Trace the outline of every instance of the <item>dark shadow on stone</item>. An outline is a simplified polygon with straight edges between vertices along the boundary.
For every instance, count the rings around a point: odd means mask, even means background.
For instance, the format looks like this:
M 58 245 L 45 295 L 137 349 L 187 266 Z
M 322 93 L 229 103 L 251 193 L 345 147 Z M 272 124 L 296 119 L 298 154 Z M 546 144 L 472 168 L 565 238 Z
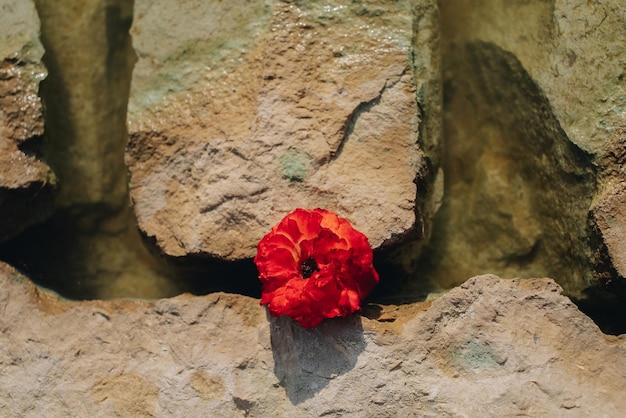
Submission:
M 568 294 L 575 294 L 588 286 L 593 277 L 586 219 L 596 186 L 596 174 L 592 157 L 570 141 L 553 112 L 548 99 L 514 54 L 486 41 L 460 45 L 447 57 L 445 95 L 447 140 L 443 165 L 446 176 L 443 204 L 436 217 L 432 237 L 421 258 L 415 261 L 413 270 L 415 279 L 448 288 L 458 285 L 468 278 L 478 274 L 493 273 L 505 278 L 520 277 L 551 277 L 558 281 Z
M 252 259 L 246 259 L 234 261 L 229 261 L 206 255 L 205 256 L 197 255 L 181 257 L 166 256 L 161 254 L 160 257 L 167 261 L 171 269 L 174 278 L 186 292 L 196 295 L 204 295 L 216 292 L 232 293 L 257 298 L 261 298 L 261 283 L 258 278 L 258 272 Z M 154 246 L 153 251 L 159 251 Z
M 170 257 L 163 255 L 151 240 L 142 240 L 135 226 L 129 226 L 122 217 L 118 216 L 105 205 L 91 205 L 60 210 L 48 221 L 31 227 L 12 239 L 0 244 L 0 259 L 15 267 L 39 285 L 51 289 L 66 298 L 77 300 L 105 299 L 121 297 L 140 297 L 149 299 L 174 296 L 185 292 L 200 295 L 221 291 L 259 298 L 261 285 L 257 277 L 258 273 L 252 259 L 230 262 L 207 256 Z M 124 284 L 116 284 L 123 290 L 113 293 L 104 293 L 105 290 L 123 277 L 136 281 L 138 288 L 128 283 L 128 292 L 124 291 Z M 145 277 L 151 275 L 162 277 L 160 281 L 143 281 Z
M 379 305 L 372 303 L 362 303 L 361 305 L 362 309 L 361 316 L 365 317 L 371 320 L 378 320 L 380 317 L 383 310 L 383 308 Z
M 343 318 L 337 318 L 326 320 L 316 328 L 309 329 L 303 328 L 289 317 L 273 318 L 268 315 L 270 323 L 271 342 L 275 366 L 274 371 L 292 404 L 297 405 L 313 397 L 332 380 L 354 368 L 360 354 L 365 349 L 366 343 L 364 339 L 360 315 L 353 315 Z
M 406 304 L 425 300 L 429 293 L 435 290 L 431 283 L 420 278 L 412 276 L 402 266 L 393 260 L 398 250 L 398 246 L 392 246 L 382 249 L 378 249 L 374 251 L 374 266 L 380 277 L 379 283 L 368 296 L 364 299 L 362 306 L 369 302 L 387 304 Z
M 58 210 L 48 221 L 30 227 L 14 238 L 0 245 L 0 260 L 7 262 L 22 272 L 37 284 L 50 289 L 69 299 L 83 300 L 113 297 L 102 294 L 102 290 L 124 274 L 134 269 L 135 274 L 141 274 L 152 268 L 164 270 L 162 265 L 158 266 L 149 258 L 145 249 L 138 255 L 127 245 L 134 240 L 137 247 L 141 245 L 138 234 L 124 221 L 118 222 L 120 217 L 106 205 L 75 205 L 70 208 Z M 163 291 L 165 296 L 172 296 L 180 293 L 180 288 L 171 288 Z M 119 294 L 114 297 L 138 297 L 141 293 L 130 291 L 127 295 Z
M 0 226 L 0 242 L 6 241 L 18 235 L 31 225 L 42 221 L 51 216 L 54 198 L 54 186 L 50 184 L 32 183 L 28 187 L 20 189 L 0 188 L 0 219 L 2 219 Z
M 583 293 L 584 298 L 575 298 L 573 301 L 581 311 L 590 317 L 603 333 L 610 335 L 617 335 L 626 334 L 626 283 L 619 281 L 613 285 L 608 287 L 601 285 L 588 288 Z

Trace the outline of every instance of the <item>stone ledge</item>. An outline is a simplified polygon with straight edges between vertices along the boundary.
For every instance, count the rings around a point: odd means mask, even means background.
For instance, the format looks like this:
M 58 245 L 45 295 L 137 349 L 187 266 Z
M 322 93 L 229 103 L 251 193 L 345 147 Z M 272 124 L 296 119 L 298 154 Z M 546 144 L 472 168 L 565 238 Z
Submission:
M 268 319 L 255 298 L 219 293 L 198 297 L 187 295 L 155 301 L 122 300 L 76 302 L 63 300 L 38 288 L 12 268 L 2 264 L 0 271 L 0 348 L 0 416 L 48 415 L 53 416 L 168 416 L 183 412 L 188 416 L 291 416 L 498 416 L 522 414 L 534 416 L 617 416 L 626 406 L 622 393 L 626 380 L 626 361 L 626 338 L 606 336 L 560 292 L 561 288 L 549 279 L 506 280 L 490 275 L 475 277 L 433 302 L 396 306 L 369 305 L 364 311 L 372 318 L 358 315 L 324 322 L 319 328 L 306 331 L 287 318 Z

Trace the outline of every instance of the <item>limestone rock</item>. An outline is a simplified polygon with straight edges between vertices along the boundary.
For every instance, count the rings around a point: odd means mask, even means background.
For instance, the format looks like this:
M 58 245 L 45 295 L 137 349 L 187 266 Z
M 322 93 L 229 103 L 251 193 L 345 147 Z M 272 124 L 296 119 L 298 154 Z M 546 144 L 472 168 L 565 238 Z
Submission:
M 412 231 L 423 231 L 434 211 L 429 197 L 437 170 L 434 154 L 438 147 L 439 96 L 435 36 L 436 7 L 431 0 L 388 2 L 347 3 L 330 6 L 322 2 L 293 2 L 269 1 L 264 3 L 203 1 L 186 2 L 166 1 L 136 1 L 131 33 L 138 60 L 133 76 L 128 118 L 130 138 L 126 160 L 131 174 L 131 195 L 140 228 L 168 255 L 209 254 L 233 260 L 254 256 L 256 243 L 277 221 L 297 207 L 322 207 L 338 213 L 367 235 L 374 247 L 390 243 Z M 429 110 L 429 124 L 422 126 L 420 108 Z
M 34 155 L 44 131 L 42 104 L 39 95 L 39 84 L 46 76 L 46 70 L 41 62 L 43 48 L 39 40 L 39 21 L 33 2 L 18 0 L 0 0 L 0 184 L 0 216 L 3 220 L 0 226 L 0 241 L 4 241 L 20 232 L 26 227 L 45 218 L 50 212 L 51 195 L 50 190 L 54 182 L 54 176 L 50 168 Z
M 626 406 L 622 391 L 626 381 L 626 338 L 606 336 L 566 298 L 559 294 L 561 289 L 551 279 L 503 280 L 493 276 L 477 276 L 433 302 L 396 306 L 365 305 L 364 315 L 325 321 L 319 328 L 306 330 L 286 318 L 269 318 L 256 299 L 220 293 L 201 297 L 186 295 L 151 302 L 129 300 L 77 302 L 64 301 L 38 288 L 5 264 L 0 269 L 0 388 L 0 415 L 103 416 L 208 416 L 347 416 L 351 417 L 432 416 L 619 416 Z

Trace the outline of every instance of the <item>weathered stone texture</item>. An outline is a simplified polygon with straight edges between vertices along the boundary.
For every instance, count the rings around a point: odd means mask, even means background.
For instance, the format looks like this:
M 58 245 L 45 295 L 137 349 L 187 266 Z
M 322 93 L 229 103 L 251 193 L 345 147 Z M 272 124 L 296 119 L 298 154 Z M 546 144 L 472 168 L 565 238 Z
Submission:
M 601 0 L 590 4 L 584 0 L 558 0 L 546 2 L 539 0 L 512 3 L 506 0 L 487 1 L 467 0 L 461 3 L 451 0 L 442 6 L 450 20 L 458 23 L 446 28 L 447 41 L 462 49 L 464 43 L 477 41 L 490 42 L 515 55 L 549 100 L 554 114 L 571 141 L 588 153 L 602 153 L 606 146 L 606 134 L 624 124 L 622 113 L 626 97 L 623 78 L 626 53 L 624 49 L 626 17 L 622 0 Z
M 493 276 L 475 277 L 434 302 L 397 306 L 366 305 L 365 315 L 325 321 L 318 329 L 303 329 L 287 318 L 269 319 L 256 299 L 220 293 L 196 298 L 188 295 L 151 302 L 142 301 L 76 302 L 63 301 L 34 287 L 29 281 L 7 266 L 1 267 L 0 280 L 0 416 L 172 416 L 340 416 L 357 417 L 428 416 L 619 416 L 626 406 L 622 391 L 626 381 L 626 339 L 606 336 L 561 293 L 558 285 L 547 279 L 505 281 Z
M 13 18 L 15 26 L 0 26 L 0 51 L 14 43 L 12 50 L 20 51 L 11 70 L 21 75 L 3 83 L 32 80 L 22 97 L 29 101 L 10 98 L 9 104 L 24 114 L 12 114 L 12 119 L 32 127 L 32 132 L 19 131 L 20 139 L 19 149 L 39 151 L 54 169 L 55 193 L 44 187 L 46 176 L 24 191 L 0 192 L 0 241 L 3 229 L 22 225 L 12 219 L 26 218 L 29 225 L 42 219 L 31 211 L 36 208 L 54 210 L 54 216 L 15 238 L 2 249 L 2 258 L 26 269 L 43 284 L 73 298 L 164 297 L 180 293 L 180 280 L 174 279 L 162 262 L 147 250 L 138 230 L 128 195 L 127 172 L 124 157 L 127 142 L 126 113 L 132 66 L 135 61 L 128 32 L 132 18 L 132 0 L 83 0 L 56 2 L 36 0 L 37 12 L 30 1 L 18 0 L 0 10 L 0 22 Z M 30 180 L 20 170 L 19 159 L 2 151 L 0 155 L 0 176 L 7 170 L 22 183 Z M 38 87 L 46 106 L 45 139 L 40 151 L 35 146 L 44 130 Z M 40 62 L 42 54 L 49 73 L 39 87 L 39 82 L 46 73 Z M 39 205 L 46 197 L 49 206 Z M 16 36 L 24 45 L 12 42 Z M 24 161 L 24 153 L 14 151 Z M 0 96 L 0 104 L 4 111 L 5 105 Z M 22 204 L 15 204 L 17 194 Z M 35 70 L 34 77 L 24 78 Z M 16 160 L 4 163 L 11 156 Z M 10 210 L 15 216 L 6 216 Z
M 49 167 L 35 156 L 33 152 L 44 131 L 44 125 L 42 105 L 39 95 L 39 83 L 45 78 L 47 73 L 41 61 L 43 49 L 39 40 L 39 21 L 32 1 L 0 0 L 0 217 L 4 220 L 0 224 L 0 241 L 4 241 L 20 232 L 26 227 L 43 219 L 49 214 L 50 190 L 54 177 Z
M 138 60 L 133 76 L 128 123 L 130 134 L 127 161 L 131 174 L 131 193 L 140 228 L 155 239 L 165 253 L 176 256 L 200 253 L 235 259 L 254 256 L 256 243 L 276 222 L 296 207 L 324 207 L 348 218 L 377 247 L 423 227 L 424 209 L 417 202 L 416 181 L 431 185 L 435 176 L 427 168 L 425 153 L 420 149 L 420 105 L 432 110 L 431 118 L 437 118 L 438 90 L 431 87 L 438 79 L 438 62 L 431 55 L 436 39 L 414 35 L 414 8 L 428 4 L 433 9 L 419 18 L 435 20 L 434 9 L 430 1 L 406 1 L 390 3 L 377 1 L 328 5 L 317 2 L 268 2 L 251 6 L 246 2 L 136 2 L 132 34 Z M 437 124 L 431 123 L 430 148 L 438 144 Z M 414 60 L 429 71 L 414 72 Z

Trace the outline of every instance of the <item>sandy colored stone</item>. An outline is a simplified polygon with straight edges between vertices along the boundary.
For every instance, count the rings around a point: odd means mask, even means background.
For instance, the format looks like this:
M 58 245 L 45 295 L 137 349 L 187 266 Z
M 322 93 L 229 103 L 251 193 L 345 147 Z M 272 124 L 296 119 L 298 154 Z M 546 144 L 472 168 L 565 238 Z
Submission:
M 434 211 L 430 196 L 437 169 L 435 160 L 429 166 L 429 153 L 438 148 L 438 129 L 438 61 L 431 54 L 438 38 L 432 36 L 436 9 L 430 1 L 343 3 L 331 6 L 321 2 L 294 3 L 273 1 L 251 5 L 246 2 L 169 2 L 136 2 L 132 34 L 138 61 L 133 74 L 128 122 L 131 137 L 126 158 L 131 174 L 131 195 L 140 228 L 168 255 L 209 254 L 233 260 L 254 256 L 257 242 L 277 221 L 297 207 L 322 207 L 343 215 L 368 236 L 373 247 L 391 243 L 415 230 L 420 234 Z M 428 125 L 420 125 L 425 107 L 430 112 Z M 418 20 L 423 31 L 413 35 Z M 429 136 L 419 135 L 428 128 Z
M 623 110 L 626 93 L 623 83 L 626 33 L 623 29 L 626 22 L 622 0 L 602 0 L 590 5 L 584 0 L 558 0 L 547 2 L 539 0 L 511 3 L 505 0 L 486 2 L 474 0 L 465 0 L 461 2 L 449 1 L 450 7 L 442 6 L 447 18 L 458 23 L 446 29 L 447 42 L 462 48 L 464 42 L 482 41 L 493 43 L 504 50 L 514 54 L 549 99 L 552 111 L 572 142 L 589 153 L 603 153 L 607 144 L 607 134 L 624 125 Z
M 0 60 L 0 134 L 0 187 L 8 189 L 26 188 L 34 183 L 39 183 L 41 188 L 51 174 L 49 168 L 27 151 L 29 142 L 37 142 L 44 133 L 44 125 L 42 104 L 38 94 L 40 82 L 46 77 L 47 73 L 41 61 L 44 51 L 39 39 L 39 20 L 33 3 L 29 1 L 2 0 L 0 7 L 2 11 L 0 19 Z
M 48 75 L 41 61 L 44 50 L 39 40 L 39 19 L 32 1 L 10 0 L 1 0 L 0 5 L 0 216 L 3 220 L 0 226 L 0 241 L 4 241 L 20 232 L 26 227 L 43 219 L 49 215 L 51 207 L 51 197 L 50 190 L 56 181 L 50 167 L 36 156 L 44 130 L 43 108 L 39 93 L 39 83 Z
M 268 318 L 256 299 L 220 293 L 199 297 L 185 295 L 153 302 L 127 300 L 80 302 L 63 301 L 37 288 L 14 270 L 4 265 L 0 270 L 0 385 L 0 416 L 175 416 L 332 416 L 365 417 L 424 416 L 619 416 L 626 406 L 622 391 L 626 381 L 626 339 L 605 335 L 566 298 L 560 295 L 561 288 L 550 279 L 503 280 L 491 275 L 475 277 L 433 302 L 393 306 L 365 305 L 364 314 L 326 321 L 317 329 L 303 329 L 288 318 Z

